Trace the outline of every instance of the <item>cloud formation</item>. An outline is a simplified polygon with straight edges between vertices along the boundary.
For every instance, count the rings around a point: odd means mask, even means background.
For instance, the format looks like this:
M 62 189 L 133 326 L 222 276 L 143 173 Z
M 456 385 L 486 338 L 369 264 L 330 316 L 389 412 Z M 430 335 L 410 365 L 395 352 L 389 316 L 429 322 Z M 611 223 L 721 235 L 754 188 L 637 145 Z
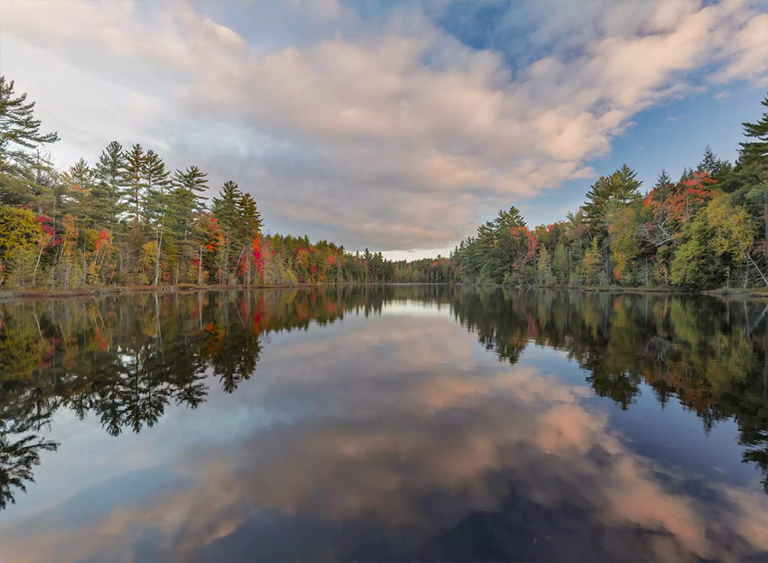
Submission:
M 22 2 L 10 0 L 2 5 L 4 67 L 40 102 L 41 116 L 65 138 L 65 156 L 94 155 L 114 136 L 126 143 L 140 141 L 157 147 L 175 167 L 195 162 L 206 168 L 217 183 L 231 177 L 256 196 L 269 224 L 334 239 L 352 248 L 370 247 L 385 250 L 445 247 L 471 232 L 480 206 L 505 207 L 574 178 L 592 176 L 589 160 L 607 153 L 615 136 L 630 126 L 638 112 L 673 96 L 681 96 L 710 84 L 765 76 L 767 16 L 743 0 L 718 3 L 660 2 L 568 3 L 553 12 L 535 7 L 508 6 L 490 29 L 487 49 L 470 46 L 440 21 L 450 16 L 451 7 L 398 5 L 366 18 L 352 5 L 333 3 L 304 13 L 302 4 L 271 5 L 265 17 L 280 21 L 275 12 L 292 12 L 298 28 L 314 26 L 321 31 L 298 38 L 243 19 L 229 26 L 203 14 L 199 4 L 187 2 L 160 3 Z M 73 75 L 64 93 L 56 84 Z

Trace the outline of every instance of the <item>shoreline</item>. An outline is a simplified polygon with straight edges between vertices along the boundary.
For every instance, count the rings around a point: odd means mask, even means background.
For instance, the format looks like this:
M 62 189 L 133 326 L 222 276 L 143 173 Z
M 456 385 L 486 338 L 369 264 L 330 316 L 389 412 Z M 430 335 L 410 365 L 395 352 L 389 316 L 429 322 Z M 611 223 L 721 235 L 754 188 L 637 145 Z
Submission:
M 768 287 L 760 288 L 723 288 L 708 290 L 688 290 L 669 287 L 649 287 L 645 286 L 635 287 L 609 286 L 582 286 L 560 285 L 541 285 L 534 290 L 577 291 L 588 293 L 629 294 L 633 293 L 640 294 L 646 294 L 687 295 L 691 296 L 702 295 L 727 298 L 732 297 L 763 298 L 768 298 Z M 512 289 L 528 291 L 532 288 L 521 288 L 499 284 L 473 284 L 459 283 L 460 286 L 476 288 L 491 288 Z
M 115 295 L 161 293 L 179 293 L 205 291 L 216 291 L 252 289 L 287 289 L 291 288 L 302 289 L 324 285 L 336 285 L 334 284 L 299 284 L 289 285 L 285 284 L 277 285 L 229 285 L 223 284 L 200 286 L 193 284 L 183 284 L 179 285 L 149 286 L 100 286 L 83 288 L 63 289 L 30 288 L 22 289 L 8 289 L 0 290 L 0 302 L 13 299 L 57 299 L 77 297 L 97 297 Z
M 59 299 L 79 297 L 97 297 L 119 295 L 160 293 L 166 294 L 175 293 L 188 293 L 212 291 L 249 290 L 278 289 L 302 289 L 337 286 L 367 286 L 390 285 L 406 286 L 411 285 L 450 285 L 427 282 L 391 282 L 387 283 L 359 282 L 321 282 L 316 283 L 278 284 L 236 284 L 232 285 L 220 284 L 199 286 L 195 284 L 185 284 L 154 286 L 137 285 L 133 286 L 99 286 L 65 289 L 28 288 L 12 289 L 0 289 L 0 302 L 16 299 Z
M 229 285 L 221 284 L 199 286 L 195 284 L 187 284 L 156 286 L 105 286 L 65 289 L 26 288 L 20 289 L 0 289 L 0 302 L 16 299 L 59 299 L 79 297 L 96 297 L 135 294 L 164 293 L 186 293 L 214 291 L 281 289 L 303 289 L 336 286 L 357 286 L 390 285 L 397 286 L 434 285 L 457 286 L 481 289 L 495 289 L 530 290 L 530 288 L 520 288 L 498 284 L 479 284 L 427 282 L 398 282 L 376 283 L 354 282 L 331 282 L 325 283 L 278 284 L 275 285 L 259 284 L 246 285 L 242 284 Z M 768 298 L 768 288 L 737 288 L 694 291 L 664 287 L 579 286 L 562 286 L 546 285 L 535 289 L 563 291 L 580 291 L 586 293 L 606 293 L 610 294 L 645 293 L 676 295 L 703 295 L 726 298 L 736 297 L 747 298 Z

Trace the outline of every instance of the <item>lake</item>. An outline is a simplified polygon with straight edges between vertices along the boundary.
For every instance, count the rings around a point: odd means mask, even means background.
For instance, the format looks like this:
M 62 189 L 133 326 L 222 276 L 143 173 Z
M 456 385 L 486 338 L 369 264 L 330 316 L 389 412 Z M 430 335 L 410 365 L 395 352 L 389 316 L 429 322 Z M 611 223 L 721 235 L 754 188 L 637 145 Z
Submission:
M 59 561 L 501 561 L 767 560 L 768 554 L 768 338 L 765 302 L 654 294 L 640 295 L 551 291 L 525 292 L 426 285 L 152 294 L 0 303 L 0 552 L 3 563 Z

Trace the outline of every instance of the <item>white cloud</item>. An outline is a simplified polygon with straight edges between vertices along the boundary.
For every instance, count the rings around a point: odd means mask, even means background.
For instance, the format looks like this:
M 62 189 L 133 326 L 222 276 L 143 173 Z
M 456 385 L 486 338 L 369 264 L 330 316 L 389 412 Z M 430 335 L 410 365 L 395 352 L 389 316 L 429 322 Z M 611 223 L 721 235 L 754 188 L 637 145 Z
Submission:
M 712 80 L 757 79 L 766 68 L 757 64 L 765 56 L 767 15 L 757 15 L 751 6 L 736 1 L 704 6 L 694 2 L 580 3 L 534 21 L 537 33 L 528 38 L 531 53 L 542 47 L 548 51 L 514 69 L 502 52 L 471 49 L 412 7 L 392 9 L 385 22 L 366 23 L 349 15 L 353 8 L 335 2 L 305 15 L 337 31 L 310 44 L 264 47 L 264 39 L 247 37 L 198 13 L 194 3 L 66 2 L 7 2 L 2 3 L 3 69 L 40 102 L 41 117 L 62 136 L 61 150 L 69 160 L 82 153 L 94 155 L 111 139 L 159 145 L 172 165 L 182 166 L 193 160 L 206 166 L 217 183 L 231 176 L 256 195 L 269 224 L 271 218 L 295 231 L 334 237 L 349 247 L 388 249 L 441 248 L 471 232 L 477 204 L 507 206 L 572 178 L 592 175 L 585 162 L 609 151 L 613 137 L 623 131 L 637 112 L 671 96 L 687 94 L 686 72 L 707 68 Z M 495 32 L 504 36 L 504 21 Z

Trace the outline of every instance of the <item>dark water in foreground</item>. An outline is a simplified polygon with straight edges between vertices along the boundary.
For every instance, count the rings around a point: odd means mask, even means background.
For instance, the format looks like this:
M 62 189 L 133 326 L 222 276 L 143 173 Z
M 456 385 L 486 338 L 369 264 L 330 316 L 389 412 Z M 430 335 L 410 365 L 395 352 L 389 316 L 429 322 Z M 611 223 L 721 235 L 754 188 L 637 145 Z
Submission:
M 561 292 L 513 293 L 430 286 L 118 296 L 114 297 L 0 304 L 0 519 L 0 561 L 50 561 L 515 560 L 520 561 L 765 560 L 768 555 L 768 368 L 765 305 L 696 297 L 587 294 Z

